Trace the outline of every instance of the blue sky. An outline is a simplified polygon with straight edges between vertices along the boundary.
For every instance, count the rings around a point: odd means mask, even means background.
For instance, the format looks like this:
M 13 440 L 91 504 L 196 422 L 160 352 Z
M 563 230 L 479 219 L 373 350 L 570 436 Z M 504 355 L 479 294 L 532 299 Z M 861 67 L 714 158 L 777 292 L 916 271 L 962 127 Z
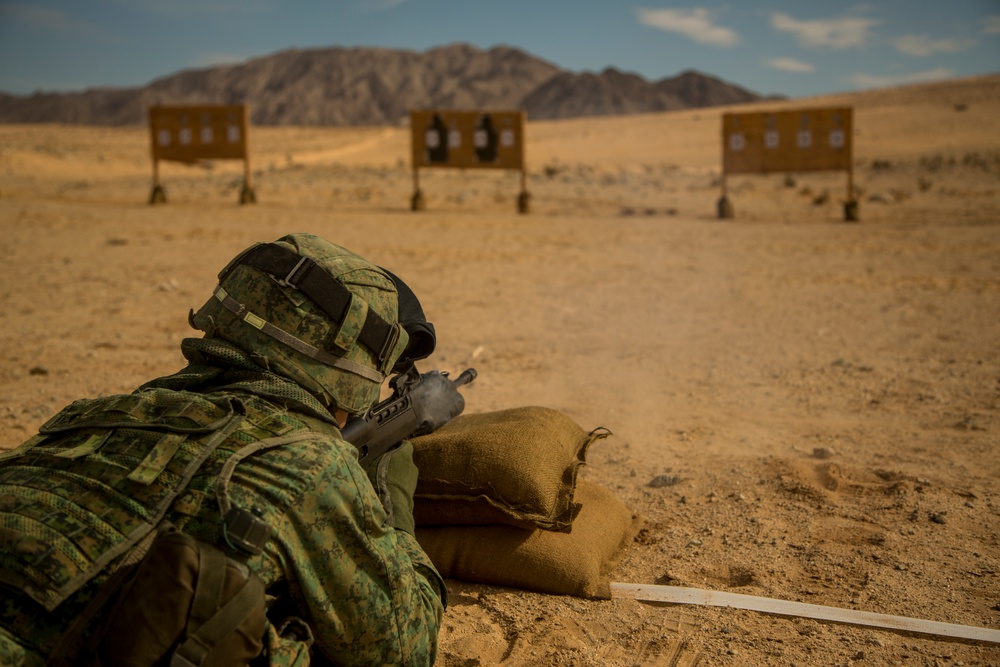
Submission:
M 805 0 L 705 2 L 668 2 L 657 0 L 216 0 L 0 0 L 0 91 L 24 95 L 37 91 L 71 91 L 104 86 L 133 87 L 182 70 L 239 62 L 284 50 L 337 46 L 369 46 L 421 50 L 462 41 L 484 48 L 500 45 L 517 47 L 572 71 L 600 71 L 609 66 L 657 80 L 692 68 L 760 93 L 797 97 L 1000 72 L 1000 0 L 874 0 L 852 4 Z

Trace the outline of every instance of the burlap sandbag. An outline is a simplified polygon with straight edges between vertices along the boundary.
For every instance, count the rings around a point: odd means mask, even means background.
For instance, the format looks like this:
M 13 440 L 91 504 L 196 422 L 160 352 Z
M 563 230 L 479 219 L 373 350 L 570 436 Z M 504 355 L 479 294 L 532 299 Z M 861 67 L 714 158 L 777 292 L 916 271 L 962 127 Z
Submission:
M 596 484 L 581 480 L 576 493 L 582 507 L 569 533 L 523 529 L 505 525 L 429 528 L 417 528 L 416 537 L 440 573 L 446 578 L 511 587 L 545 593 L 607 599 L 611 597 L 609 574 L 633 539 L 641 524 L 641 519 L 631 511 L 610 491 Z
M 573 498 L 577 472 L 584 463 L 587 449 L 592 442 L 609 434 L 608 429 L 598 428 L 588 434 L 569 417 L 555 410 L 541 407 L 521 407 L 496 412 L 462 415 L 432 434 L 412 439 L 419 476 L 414 501 L 414 518 L 417 526 L 476 525 L 506 524 L 531 529 L 567 531 L 580 508 Z

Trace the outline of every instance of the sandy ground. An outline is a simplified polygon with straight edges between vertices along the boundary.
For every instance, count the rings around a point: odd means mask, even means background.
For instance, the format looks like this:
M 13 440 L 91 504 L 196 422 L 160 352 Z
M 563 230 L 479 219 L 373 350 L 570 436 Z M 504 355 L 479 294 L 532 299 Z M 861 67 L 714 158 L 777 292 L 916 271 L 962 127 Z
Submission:
M 854 105 L 861 223 L 842 223 L 845 174 L 738 177 L 729 182 L 737 219 L 717 221 L 720 109 L 611 119 L 530 123 L 528 141 L 531 215 L 516 214 L 517 174 L 426 172 L 421 178 L 429 210 L 412 214 L 405 128 L 337 129 L 257 128 L 252 136 L 257 205 L 238 206 L 239 165 L 163 166 L 168 205 L 147 206 L 151 170 L 145 129 L 0 126 L 0 224 L 4 261 L 0 263 L 0 447 L 14 447 L 61 406 L 78 397 L 126 391 L 182 365 L 177 343 L 190 332 L 185 315 L 207 298 L 217 272 L 240 248 L 298 230 L 319 233 L 405 276 L 438 328 L 439 350 L 424 369 L 477 367 L 480 377 L 466 392 L 469 412 L 537 404 L 565 411 L 587 429 L 606 425 L 615 435 L 594 445 L 582 476 L 610 488 L 645 517 L 646 527 L 612 575 L 618 581 L 684 585 L 1000 629 L 1000 77 L 795 103 Z M 999 646 L 725 609 L 576 599 L 454 581 L 442 635 L 439 665 L 999 665 Z M 648 486 L 658 476 L 670 477 L 671 486 Z

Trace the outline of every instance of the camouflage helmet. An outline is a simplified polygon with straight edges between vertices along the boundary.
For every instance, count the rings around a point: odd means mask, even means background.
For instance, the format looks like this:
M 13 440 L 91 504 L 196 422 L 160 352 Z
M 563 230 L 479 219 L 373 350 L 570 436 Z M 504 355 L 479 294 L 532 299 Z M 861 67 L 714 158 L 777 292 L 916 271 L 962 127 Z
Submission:
M 246 351 L 263 367 L 298 383 L 329 407 L 342 409 L 351 414 L 360 414 L 378 399 L 380 386 L 407 348 L 409 337 L 398 318 L 398 291 L 393 275 L 353 253 L 312 234 L 290 234 L 273 243 L 256 243 L 232 260 L 219 274 L 219 283 L 209 301 L 190 317 L 191 325 L 208 336 L 224 339 Z

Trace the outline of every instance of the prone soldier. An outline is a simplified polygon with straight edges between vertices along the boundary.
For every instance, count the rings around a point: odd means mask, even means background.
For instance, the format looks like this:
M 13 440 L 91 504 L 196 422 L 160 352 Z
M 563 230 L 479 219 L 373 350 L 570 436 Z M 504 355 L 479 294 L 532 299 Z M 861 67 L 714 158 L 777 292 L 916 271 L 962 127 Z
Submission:
M 189 365 L 175 374 L 147 382 L 131 394 L 76 401 L 48 420 L 34 437 L 0 457 L 0 665 L 261 665 L 272 664 L 431 665 L 447 594 L 444 583 L 413 536 L 412 498 L 418 475 L 407 440 L 363 467 L 341 431 L 350 415 L 362 416 L 376 403 L 385 377 L 405 373 L 434 350 L 435 334 L 413 292 L 394 275 L 343 248 L 310 234 L 291 234 L 273 243 L 253 245 L 224 268 L 210 300 L 188 319 L 205 337 L 184 339 L 180 348 Z

